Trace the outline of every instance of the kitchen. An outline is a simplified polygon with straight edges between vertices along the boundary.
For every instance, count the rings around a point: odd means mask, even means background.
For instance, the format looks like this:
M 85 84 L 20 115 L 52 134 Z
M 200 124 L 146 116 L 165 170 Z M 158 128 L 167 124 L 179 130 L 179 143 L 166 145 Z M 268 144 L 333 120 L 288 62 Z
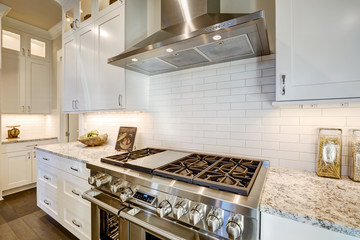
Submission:
M 359 28 L 359 20 L 353 11 L 359 3 L 349 0 L 349 5 L 340 7 L 336 0 L 328 11 L 343 10 L 338 13 L 339 19 L 345 11 L 347 17 L 341 22 L 352 28 L 338 29 L 342 34 L 332 35 L 333 47 L 347 35 L 346 44 L 329 52 L 329 46 L 320 41 L 332 34 L 325 24 L 336 26 L 337 20 L 327 24 L 329 17 L 324 16 L 324 20 L 315 21 L 317 9 L 325 2 L 320 1 L 307 16 L 295 15 L 300 30 L 292 33 L 288 14 L 290 7 L 285 1 L 248 1 L 242 4 L 229 0 L 220 2 L 221 12 L 231 13 L 265 11 L 265 16 L 270 54 L 144 77 L 140 74 L 107 64 L 107 60 L 160 29 L 160 13 L 152 14 L 160 9 L 160 1 L 147 1 L 147 8 L 137 6 L 136 1 L 123 7 L 121 1 L 115 1 L 114 5 L 97 12 L 97 1 L 92 1 L 92 15 L 86 20 L 85 4 L 81 9 L 83 20 L 75 24 L 76 17 L 69 21 L 71 11 L 80 13 L 79 6 L 73 3 L 64 1 L 62 35 L 64 77 L 80 84 L 76 87 L 91 92 L 91 99 L 79 90 L 69 89 L 64 82 L 65 93 L 61 94 L 56 71 L 52 71 L 51 114 L 2 114 L 2 140 L 6 141 L 8 126 L 21 124 L 20 139 L 40 138 L 52 141 L 52 137 L 58 137 L 59 142 L 64 142 L 60 105 L 64 112 L 79 116 L 79 136 L 95 129 L 108 135 L 108 141 L 101 149 L 102 153 L 97 152 L 95 147 L 83 148 L 82 143 L 72 143 L 75 148 L 64 147 L 60 150 L 53 146 L 53 153 L 62 153 L 71 168 L 71 160 L 87 161 L 117 154 L 114 148 L 120 126 L 137 127 L 135 149 L 150 147 L 216 155 L 251 158 L 269 161 L 270 168 L 259 208 L 261 213 L 261 239 L 296 239 L 296 234 L 301 239 L 320 239 L 326 237 L 330 239 L 356 239 L 359 235 L 359 220 L 355 212 L 359 207 L 355 192 L 359 192 L 359 185 L 347 178 L 351 154 L 348 145 L 352 129 L 359 128 L 360 104 L 356 102 L 359 77 L 358 58 L 355 51 L 359 38 L 358 31 L 348 31 Z M 341 180 L 316 177 L 317 154 L 319 128 L 333 128 L 342 129 L 342 149 Z M 125 12 L 125 39 L 121 32 L 115 32 L 117 40 L 105 39 L 99 44 L 85 34 L 95 29 L 111 30 L 111 20 L 120 14 L 116 11 Z M 85 231 L 70 230 L 76 227 L 72 220 L 66 221 L 66 207 L 64 203 L 64 213 L 49 215 L 79 238 L 89 239 L 90 228 Z M 49 169 L 60 171 L 59 178 L 66 175 L 72 182 L 78 180 L 56 163 L 38 171 L 49 171 L 41 176 L 53 174 Z M 72 46 L 81 46 L 82 36 L 84 40 L 84 49 L 90 45 L 95 49 L 94 53 L 75 54 L 68 58 Z M 311 79 L 302 84 L 281 81 L 276 76 L 293 74 L 301 79 Z M 302 36 L 312 36 L 318 31 L 316 27 L 323 26 L 325 30 L 319 38 L 319 42 Z M 316 199 L 331 201 L 335 209 L 327 206 L 323 212 Z M 84 190 L 92 188 L 87 182 L 86 170 L 75 174 L 80 179 L 85 179 Z M 83 73 L 79 64 L 77 76 L 71 69 L 79 62 L 91 67 Z M 107 105 L 104 92 L 117 97 L 114 105 Z M 342 202 L 349 204 L 347 210 L 354 210 L 351 216 L 339 210 Z M 297 185 L 305 199 L 285 195 L 292 194 Z M 294 1 L 301 14 L 309 2 Z M 322 186 L 337 198 L 322 198 Z M 52 152 L 45 147 L 39 146 L 37 155 Z M 311 187 L 299 182 L 294 183 L 294 179 L 307 179 Z M 56 65 L 57 48 L 52 54 L 52 66 Z M 6 149 L 15 144 L 1 144 L 4 157 Z M 295 59 L 289 58 L 289 53 L 296 50 Z M 118 97 L 118 88 L 127 89 Z M 310 25 L 315 25 L 306 32 L 303 28 Z M 331 186 L 340 191 L 335 193 L 330 190 Z M 134 26 L 134 21 L 147 23 Z M 7 195 L 15 188 L 10 185 Z M 307 83 L 322 78 L 315 84 Z M 124 82 L 118 77 L 126 75 Z M 127 47 L 120 45 L 121 38 Z M 95 63 L 99 58 L 105 61 Z M 275 8 L 276 12 L 276 33 L 275 28 Z M 285 86 L 285 96 L 281 92 Z M 291 41 L 293 49 L 288 48 Z M 278 180 L 272 176 L 281 176 Z

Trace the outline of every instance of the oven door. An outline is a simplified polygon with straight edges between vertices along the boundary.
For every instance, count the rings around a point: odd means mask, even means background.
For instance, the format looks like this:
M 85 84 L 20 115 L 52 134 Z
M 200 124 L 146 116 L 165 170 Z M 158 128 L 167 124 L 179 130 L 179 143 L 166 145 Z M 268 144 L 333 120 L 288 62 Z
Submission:
M 158 217 L 155 213 L 136 206 L 125 206 L 117 199 L 107 194 L 95 189 L 93 189 L 83 193 L 83 198 L 91 202 L 92 210 L 91 215 L 92 221 L 92 240 L 106 239 L 133 240 L 192 240 L 214 240 L 218 238 L 185 226 L 179 224 L 169 219 L 165 219 Z M 114 222 L 114 217 L 116 217 L 118 223 L 117 228 L 113 228 Z

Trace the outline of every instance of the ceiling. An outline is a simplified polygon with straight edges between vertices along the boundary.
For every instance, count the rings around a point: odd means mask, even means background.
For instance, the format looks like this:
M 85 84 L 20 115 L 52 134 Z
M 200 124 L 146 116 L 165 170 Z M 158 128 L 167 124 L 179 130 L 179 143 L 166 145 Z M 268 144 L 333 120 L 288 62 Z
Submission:
M 61 7 L 55 0 L 0 0 L 0 3 L 4 4 L 12 8 L 11 9 L 7 16 L 8 17 L 27 23 L 45 30 L 48 30 L 56 24 L 61 21 L 62 16 L 62 12 Z

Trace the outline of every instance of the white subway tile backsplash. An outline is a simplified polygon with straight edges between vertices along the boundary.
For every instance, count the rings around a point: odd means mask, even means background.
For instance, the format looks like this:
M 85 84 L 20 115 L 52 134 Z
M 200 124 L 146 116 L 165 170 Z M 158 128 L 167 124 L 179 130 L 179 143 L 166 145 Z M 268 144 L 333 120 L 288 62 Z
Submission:
M 139 146 L 149 146 L 228 155 L 245 156 L 270 160 L 270 165 L 311 170 L 315 170 L 318 127 L 335 127 L 344 129 L 343 152 L 343 169 L 347 169 L 347 137 L 351 128 L 360 128 L 360 104 L 350 104 L 346 107 L 339 104 L 319 105 L 315 108 L 310 105 L 291 105 L 280 108 L 273 108 L 272 103 L 275 99 L 276 82 L 275 75 L 275 54 L 266 56 L 229 62 L 153 76 L 150 79 L 149 103 L 150 108 L 148 113 L 128 113 L 124 112 L 97 114 L 91 113 L 83 114 L 88 129 L 103 129 L 108 131 L 110 142 L 114 142 L 119 127 L 123 125 L 138 127 L 138 136 L 137 141 Z

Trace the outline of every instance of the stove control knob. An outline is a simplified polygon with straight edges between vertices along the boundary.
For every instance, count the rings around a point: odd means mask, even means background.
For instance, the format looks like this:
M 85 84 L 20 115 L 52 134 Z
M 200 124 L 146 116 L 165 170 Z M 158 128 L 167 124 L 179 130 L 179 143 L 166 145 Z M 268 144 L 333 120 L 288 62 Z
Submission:
M 92 176 L 88 177 L 88 183 L 91 185 L 95 186 L 96 184 L 96 180 L 104 176 L 106 174 L 100 173 L 98 173 Z
M 118 180 L 110 186 L 110 189 L 112 193 L 116 193 L 120 191 L 120 190 L 125 188 L 129 185 L 128 184 L 126 181 L 122 180 Z
M 123 189 L 121 193 L 120 194 L 120 199 L 123 201 L 121 202 L 126 202 L 133 194 L 133 192 L 130 187 L 126 187 L 128 188 Z
M 236 239 L 242 235 L 243 229 L 243 216 L 242 216 L 239 214 L 231 214 L 229 218 L 226 226 L 226 230 L 228 234 L 231 239 Z
M 101 177 L 97 178 L 96 178 L 95 182 L 97 187 L 100 187 L 110 182 L 111 180 L 111 176 L 107 175 L 108 174 L 103 174 Z
M 207 224 L 209 228 L 210 231 L 214 232 L 220 228 L 222 227 L 223 223 L 224 214 L 224 210 L 217 208 L 212 208 L 207 217 Z
M 206 205 L 201 203 L 197 203 L 191 208 L 190 213 L 190 222 L 194 225 L 196 225 L 199 221 L 203 219 L 206 212 Z
M 190 207 L 191 201 L 187 199 L 181 199 L 181 200 L 177 202 L 174 208 L 174 216 L 178 219 L 179 219 L 184 215 L 188 213 Z
M 158 205 L 157 210 L 157 212 L 158 216 L 162 218 L 166 216 L 172 212 L 172 207 L 169 201 L 168 200 L 164 200 Z

